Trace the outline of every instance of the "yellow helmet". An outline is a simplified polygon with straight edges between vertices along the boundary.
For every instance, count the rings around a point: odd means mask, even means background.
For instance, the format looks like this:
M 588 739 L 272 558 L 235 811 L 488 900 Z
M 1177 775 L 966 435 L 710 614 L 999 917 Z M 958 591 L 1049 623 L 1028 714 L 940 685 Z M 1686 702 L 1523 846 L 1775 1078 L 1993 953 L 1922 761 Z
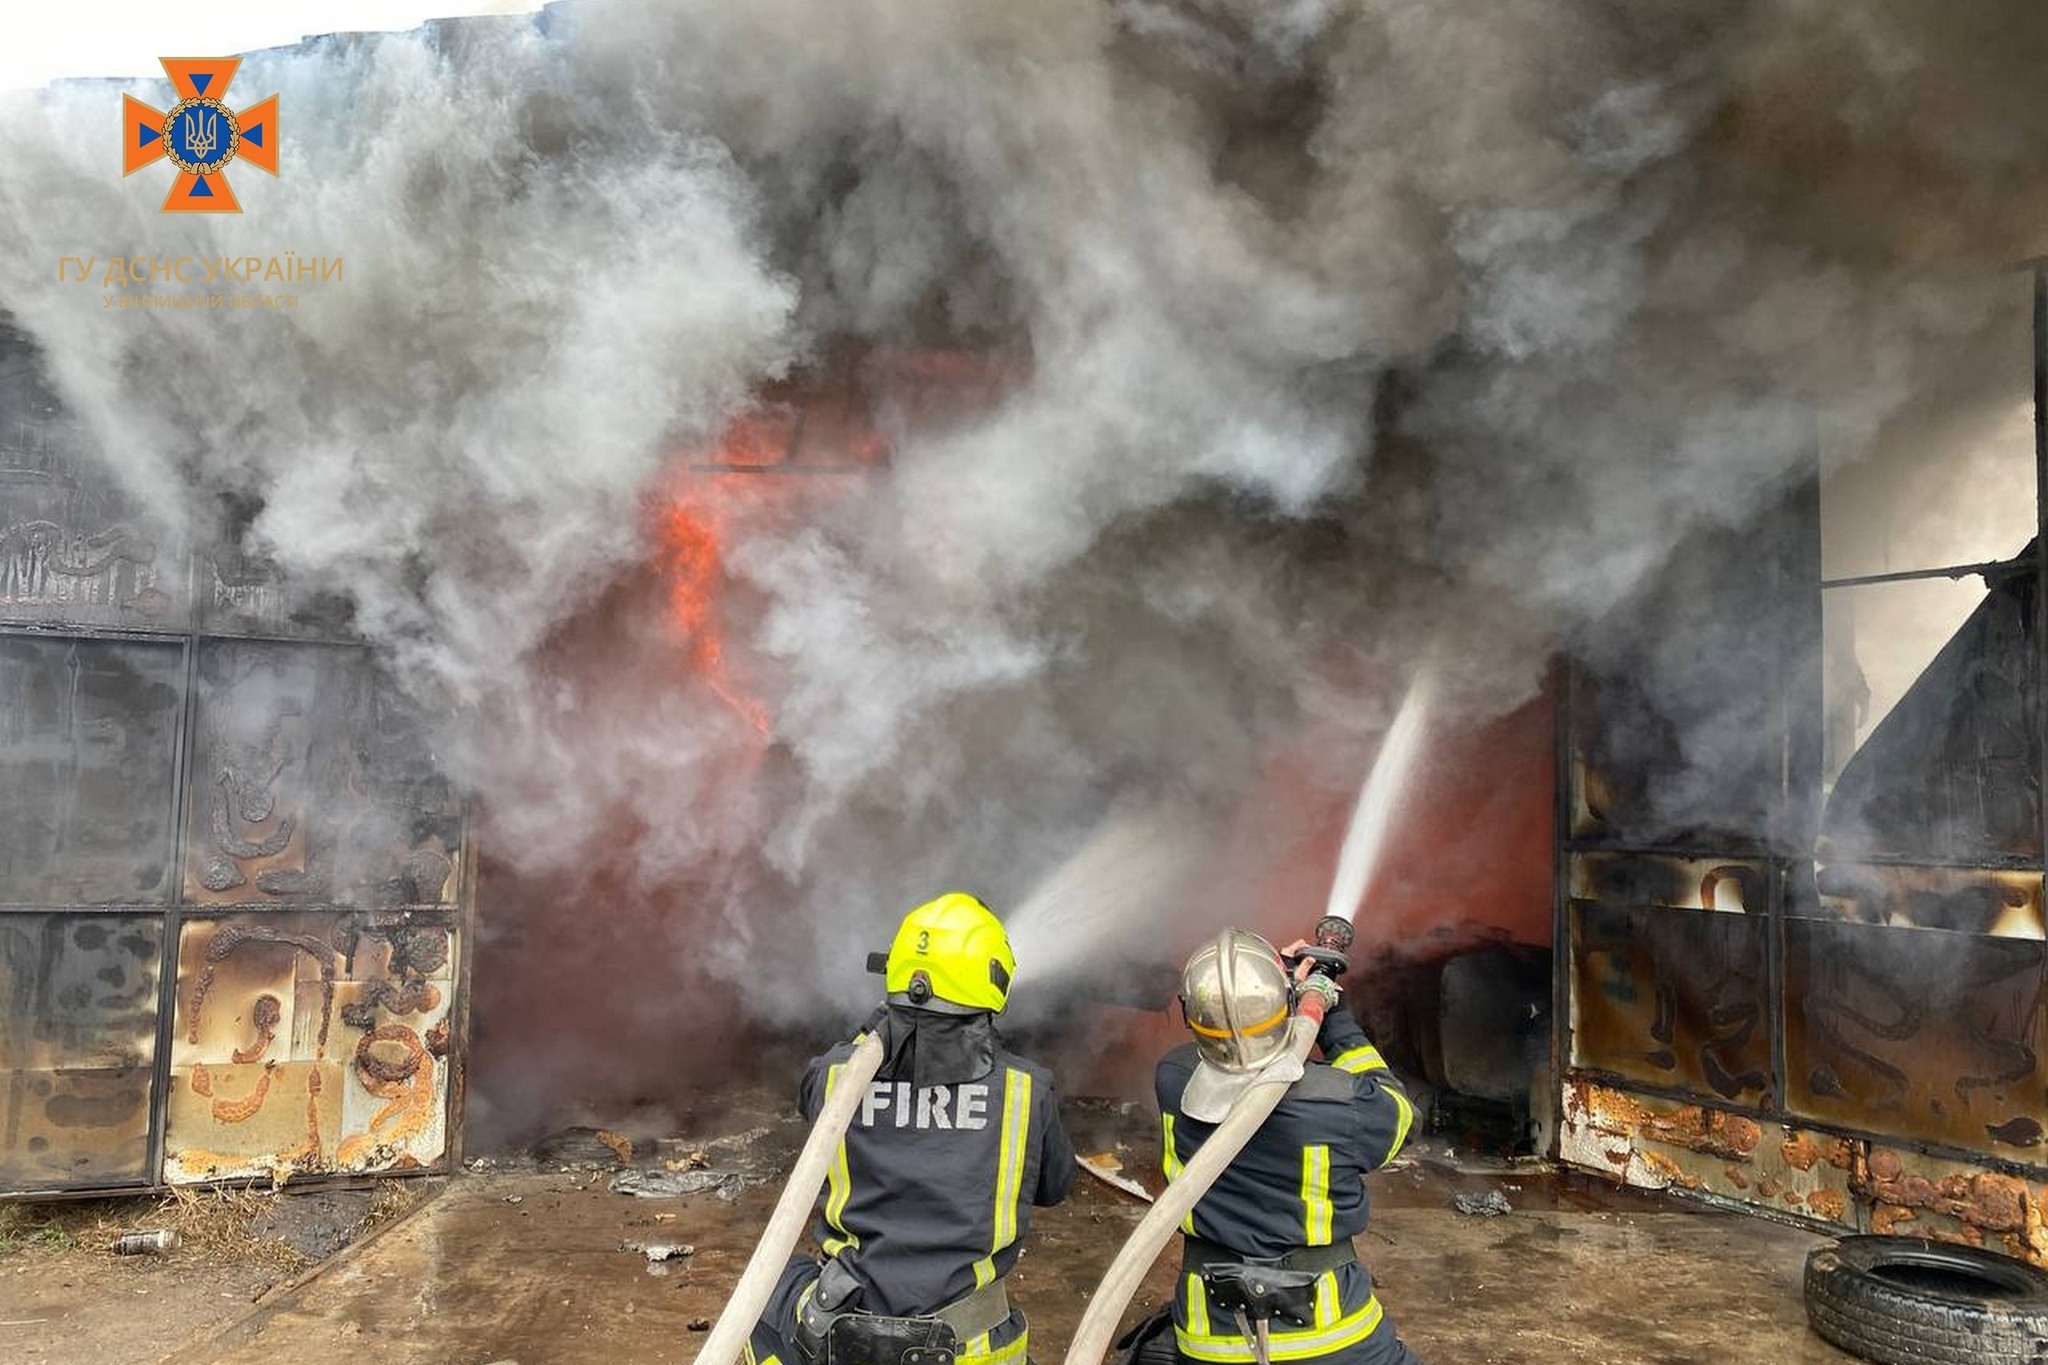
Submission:
M 999 1012 L 1004 1009 L 1016 965 L 1006 932 L 994 915 L 980 900 L 964 893 L 947 893 L 909 912 L 899 928 L 886 959 L 885 984 L 890 1000 L 945 1012 L 975 1011 Z

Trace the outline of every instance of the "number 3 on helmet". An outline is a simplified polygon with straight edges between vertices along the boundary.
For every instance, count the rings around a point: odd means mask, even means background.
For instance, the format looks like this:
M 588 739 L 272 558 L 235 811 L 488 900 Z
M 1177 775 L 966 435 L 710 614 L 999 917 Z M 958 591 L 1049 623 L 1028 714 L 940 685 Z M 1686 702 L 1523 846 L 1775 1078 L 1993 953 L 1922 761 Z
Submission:
M 1004 927 L 979 899 L 954 891 L 911 910 L 898 929 L 885 963 L 885 984 L 890 1002 L 947 1012 L 1001 1011 L 1005 1007 L 1016 963 Z

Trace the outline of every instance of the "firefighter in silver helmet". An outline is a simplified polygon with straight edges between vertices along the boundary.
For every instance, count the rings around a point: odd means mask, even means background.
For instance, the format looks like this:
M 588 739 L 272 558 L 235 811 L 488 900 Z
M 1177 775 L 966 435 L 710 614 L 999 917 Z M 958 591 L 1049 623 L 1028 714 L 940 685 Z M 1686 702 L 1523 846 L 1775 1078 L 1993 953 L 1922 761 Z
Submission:
M 1214 1365 L 1315 1361 L 1352 1365 L 1417 1365 L 1417 1359 L 1398 1338 L 1352 1245 L 1369 1220 L 1364 1176 L 1393 1160 L 1408 1136 L 1414 1112 L 1400 1085 L 1343 1002 L 1339 985 L 1304 958 L 1293 971 L 1267 939 L 1230 928 L 1196 950 L 1184 967 L 1181 1001 L 1193 1041 L 1169 1053 L 1156 1068 L 1165 1172 L 1174 1180 L 1243 1093 L 1260 1079 L 1283 1079 L 1300 1065 L 1284 1097 L 1198 1202 L 1183 1227 L 1183 1266 L 1171 1312 L 1172 1340 L 1181 1360 Z M 1316 1044 L 1322 1058 L 1297 1065 L 1286 1047 L 1296 1003 L 1314 993 L 1326 1008 Z M 1141 1360 L 1161 1359 L 1166 1339 L 1162 1323 L 1137 1353 Z
M 1024 1318 L 1008 1302 L 1003 1279 L 1016 1261 L 1034 1206 L 1057 1204 L 1068 1195 L 1078 1169 L 1048 1070 L 1005 1049 L 993 1023 L 1007 1002 L 1016 964 L 1002 923 L 975 897 L 953 892 L 914 909 L 901 923 L 884 965 L 886 1000 L 860 1030 L 880 1033 L 885 1058 L 840 1143 L 819 1213 L 823 1261 L 801 1256 L 788 1266 L 747 1346 L 745 1365 L 971 1365 L 1024 1365 L 1028 1340 Z M 806 1119 L 815 1119 L 855 1044 L 849 1040 L 812 1059 L 800 1084 L 799 1105 Z

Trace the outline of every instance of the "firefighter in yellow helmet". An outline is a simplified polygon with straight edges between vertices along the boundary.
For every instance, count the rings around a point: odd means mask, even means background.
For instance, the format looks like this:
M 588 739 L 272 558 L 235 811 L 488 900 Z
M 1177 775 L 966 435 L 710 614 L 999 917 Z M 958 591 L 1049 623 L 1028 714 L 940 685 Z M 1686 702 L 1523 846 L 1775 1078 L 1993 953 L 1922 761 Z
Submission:
M 978 899 L 955 891 L 916 908 L 902 921 L 886 958 L 884 1003 L 861 1029 L 883 1039 L 885 1058 L 853 1118 L 830 1172 L 817 1231 L 824 1261 L 792 1260 L 748 1343 L 747 1365 L 907 1365 L 944 1365 L 945 1352 L 961 1365 L 1023 1365 L 1028 1347 L 1026 1324 L 1008 1302 L 1004 1281 L 1029 1225 L 1031 1208 L 1064 1200 L 1076 1176 L 1075 1152 L 1060 1123 L 1053 1080 L 1047 1069 L 1005 1050 L 994 1026 L 1018 969 L 1002 924 Z M 850 1040 L 811 1060 L 800 1085 L 799 1104 L 806 1119 L 815 1119 L 853 1046 Z
M 1406 1140 L 1414 1114 L 1405 1092 L 1342 999 L 1337 983 L 1302 955 L 1293 969 L 1269 941 L 1243 929 L 1227 929 L 1198 949 L 1184 967 L 1181 1000 L 1192 1041 L 1162 1058 L 1154 1075 L 1163 1128 L 1163 1162 L 1169 1181 L 1177 1177 L 1247 1089 L 1293 1063 L 1286 1049 L 1289 1026 L 1299 1001 L 1313 992 L 1326 1007 L 1316 1044 L 1322 1057 L 1302 1065 L 1282 1099 L 1194 1207 L 1183 1229 L 1182 1266 L 1171 1311 L 1133 1331 L 1136 1361 L 1208 1365 L 1279 1365 L 1313 1361 L 1331 1365 L 1418 1365 L 1385 1314 L 1352 1244 L 1368 1223 L 1365 1175 L 1391 1162 Z

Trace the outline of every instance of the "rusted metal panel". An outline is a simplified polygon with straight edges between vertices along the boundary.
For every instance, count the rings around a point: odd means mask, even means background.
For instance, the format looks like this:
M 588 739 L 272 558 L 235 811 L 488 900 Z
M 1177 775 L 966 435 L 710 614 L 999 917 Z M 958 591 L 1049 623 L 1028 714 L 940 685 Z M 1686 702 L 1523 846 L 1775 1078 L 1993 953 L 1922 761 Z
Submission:
M 1873 1144 L 1861 1153 L 1854 1175 L 1854 1192 L 1868 1204 L 1867 1225 L 1871 1232 L 1926 1237 L 1992 1249 L 2048 1266 L 2048 1184 L 1902 1149 Z
M 1853 1229 L 1859 1225 L 1852 1184 L 1861 1159 L 1861 1143 L 1694 1104 L 1636 1096 L 1574 1078 L 1564 1088 L 1559 1151 L 1566 1162 L 1642 1188 L 1674 1188 L 1710 1194 L 1778 1212 Z
M 2048 1052 L 2048 1013 L 2042 1009 L 2048 945 L 2035 941 L 1875 925 L 1792 919 L 1785 923 L 1787 1102 L 1792 1113 L 1815 1121 L 2037 1163 L 2044 1159 L 2042 1055 Z
M 1854 1230 L 1925 1237 L 1990 1248 L 2048 1267 L 2048 1183 L 1966 1162 L 1678 1102 L 1633 1095 L 1573 1077 L 1564 1086 L 1559 1155 L 1570 1164 L 1640 1188 L 1674 1188 L 1714 1195 L 1765 1210 Z
M 459 799 L 450 784 L 434 771 L 416 719 L 391 687 L 381 683 L 361 651 L 253 641 L 205 641 L 199 649 L 199 688 L 184 888 L 187 901 L 204 905 L 280 905 L 343 901 L 375 906 L 454 903 L 461 824 Z
M 181 937 L 164 1178 L 174 1184 L 213 1179 L 384 1171 L 434 1165 L 442 1159 L 448 1139 L 449 1017 L 457 943 L 453 916 L 438 913 L 309 911 L 188 920 Z
M 145 1181 L 162 946 L 160 916 L 92 912 L 0 915 L 0 1188 L 89 1188 Z
M 1631 906 L 1648 905 L 1739 912 L 1763 912 L 1767 899 L 1768 869 L 1762 861 L 1608 852 L 1583 852 L 1569 855 L 1570 893 L 1573 899 Z
M 178 644 L 13 636 L 0 640 L 0 789 L 0 903 L 45 905 L 162 902 L 170 893 L 176 759 L 184 696 L 184 649 Z
M 1662 908 L 1623 908 L 1575 902 L 1570 911 L 1572 1064 L 1665 1087 L 1680 1087 L 1705 1096 L 1761 1102 L 1770 1096 L 1772 1066 L 1766 982 L 1767 922 L 1758 916 Z
M 2043 878 L 2040 871 L 1926 867 L 1878 864 L 1832 863 L 1816 870 L 1820 917 L 1853 922 L 1951 930 L 2002 937 L 2041 939 L 2048 936 L 2043 909 Z
M 214 548 L 169 540 L 119 489 L 51 389 L 26 338 L 0 318 L 0 1195 L 264 1175 L 385 1171 L 438 1163 L 449 1149 L 448 1112 L 460 1061 L 453 964 L 471 898 L 464 869 L 472 867 L 460 794 L 434 766 L 426 725 L 352 634 L 348 604 L 306 590 L 242 548 L 258 505 L 224 499 Z M 178 961 L 174 1056 L 161 1058 L 168 966 Z

